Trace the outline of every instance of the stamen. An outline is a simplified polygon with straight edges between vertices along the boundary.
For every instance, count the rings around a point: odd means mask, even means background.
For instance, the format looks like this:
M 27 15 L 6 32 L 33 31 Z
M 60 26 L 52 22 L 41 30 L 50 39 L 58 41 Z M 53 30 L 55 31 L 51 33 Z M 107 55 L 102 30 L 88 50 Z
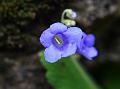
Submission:
M 54 38 L 56 43 L 59 44 L 59 45 L 63 43 L 62 39 L 57 35 L 56 34 L 55 38 Z

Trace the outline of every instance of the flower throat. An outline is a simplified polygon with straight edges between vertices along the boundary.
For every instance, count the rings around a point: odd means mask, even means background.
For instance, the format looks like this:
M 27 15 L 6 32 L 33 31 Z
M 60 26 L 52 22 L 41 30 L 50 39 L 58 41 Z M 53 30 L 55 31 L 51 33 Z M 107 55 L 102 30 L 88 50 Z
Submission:
M 62 45 L 63 44 L 63 40 L 61 39 L 59 35 L 56 35 L 54 38 L 54 42 L 58 44 L 58 45 Z

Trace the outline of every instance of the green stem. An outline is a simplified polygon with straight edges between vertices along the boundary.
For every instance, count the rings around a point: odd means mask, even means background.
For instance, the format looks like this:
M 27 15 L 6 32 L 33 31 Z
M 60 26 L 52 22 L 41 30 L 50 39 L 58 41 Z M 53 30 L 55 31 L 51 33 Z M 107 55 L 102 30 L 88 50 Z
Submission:
M 78 59 L 74 56 L 70 57 L 66 57 L 59 60 L 58 62 L 54 63 L 49 63 L 45 61 L 44 54 L 42 51 L 40 54 L 41 62 L 47 70 L 47 77 L 50 84 L 56 89 L 75 89 L 73 88 L 78 89 L 101 89 L 101 87 L 96 84 L 94 80 L 90 77 L 88 73 L 87 74 L 85 70 L 82 66 L 76 59 Z
M 86 85 L 88 85 L 90 89 L 98 89 L 97 83 L 96 85 L 95 82 L 91 79 L 92 78 L 88 76 L 86 72 L 85 70 L 84 72 L 84 69 L 80 63 L 79 64 L 77 60 L 74 59 L 76 58 L 73 58 L 75 56 L 73 56 L 71 61 L 72 61 L 73 65 L 74 64 L 80 75 L 80 77 L 81 75 L 83 79 L 86 83 Z
M 68 26 L 73 26 L 77 23 L 72 19 L 66 14 L 72 14 L 72 10 L 70 9 L 65 9 L 62 14 L 61 17 L 61 22 Z M 70 19 L 65 19 L 65 15 L 69 18 Z
M 64 15 L 65 17 L 65 15 L 68 11 L 69 10 L 71 9 L 65 9 L 62 14 L 61 18 L 61 22 L 65 20 Z

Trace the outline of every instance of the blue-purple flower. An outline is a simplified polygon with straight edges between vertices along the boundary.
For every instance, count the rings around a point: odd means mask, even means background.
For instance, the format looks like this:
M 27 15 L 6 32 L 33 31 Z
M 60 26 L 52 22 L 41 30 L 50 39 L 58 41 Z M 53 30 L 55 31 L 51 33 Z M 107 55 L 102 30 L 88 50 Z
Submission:
M 98 53 L 95 47 L 93 47 L 93 46 L 95 42 L 95 38 L 93 34 L 90 34 L 88 35 L 83 32 L 82 40 L 78 42 L 78 52 L 87 58 L 87 59 L 92 60 L 92 58 L 97 56 L 98 54 Z
M 53 24 L 49 27 L 51 28 L 49 28 L 43 32 L 40 38 L 40 41 L 43 46 L 46 47 L 45 52 L 44 51 L 46 61 L 53 63 L 57 61 L 63 57 L 66 57 L 71 55 L 75 53 L 77 49 L 77 43 L 81 41 L 82 36 L 82 32 L 80 28 L 74 27 L 69 27 L 69 28 L 63 24 L 58 22 Z

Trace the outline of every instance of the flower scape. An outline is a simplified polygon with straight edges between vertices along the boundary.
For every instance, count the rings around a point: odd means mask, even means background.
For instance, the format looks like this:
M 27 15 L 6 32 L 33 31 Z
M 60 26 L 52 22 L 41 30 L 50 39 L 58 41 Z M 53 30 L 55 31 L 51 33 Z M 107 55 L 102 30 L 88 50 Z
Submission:
M 87 58 L 87 59 L 92 60 L 92 58 L 98 55 L 98 53 L 95 47 L 93 47 L 93 46 L 95 42 L 95 38 L 93 34 L 90 34 L 88 35 L 83 32 L 82 31 L 80 28 L 76 27 L 68 27 L 65 25 L 59 22 L 52 24 L 50 27 L 41 34 L 40 41 L 43 46 L 46 47 L 44 54 L 45 56 L 45 60 L 51 63 L 57 62 L 59 60 L 63 57 L 65 57 L 75 54 L 77 52 L 81 54 Z

